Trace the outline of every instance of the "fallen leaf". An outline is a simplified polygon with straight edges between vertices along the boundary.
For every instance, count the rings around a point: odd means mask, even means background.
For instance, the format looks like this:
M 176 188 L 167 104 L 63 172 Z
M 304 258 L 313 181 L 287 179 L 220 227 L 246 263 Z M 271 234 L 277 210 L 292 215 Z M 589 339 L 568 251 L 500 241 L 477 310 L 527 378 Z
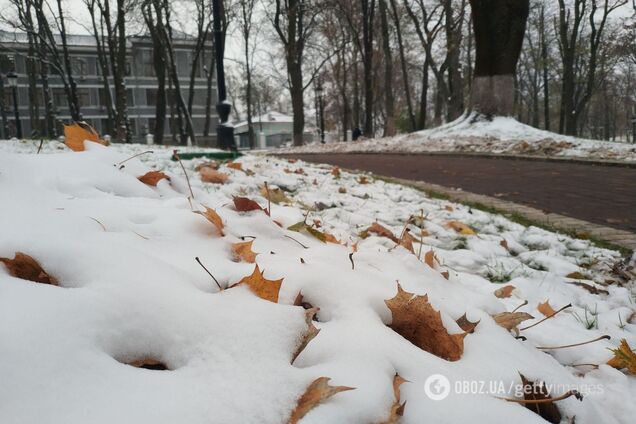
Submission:
M 397 244 L 399 244 L 399 240 L 392 232 L 392 231 L 383 226 L 377 222 L 375 222 L 368 228 L 367 228 L 366 232 L 375 234 L 381 237 L 387 238 L 391 240 Z
M 151 358 L 145 358 L 136 360 L 129 362 L 125 362 L 125 364 L 138 368 L 153 370 L 167 370 L 169 369 L 166 364 L 161 361 Z
M 261 186 L 260 193 L 263 197 L 276 204 L 285 203 L 292 203 L 291 199 L 287 197 L 284 191 L 279 188 L 275 187 L 269 187 L 269 191 L 265 186 Z
M 512 293 L 515 289 L 516 287 L 512 285 L 507 285 L 498 289 L 494 292 L 495 296 L 499 298 L 507 298 L 511 297 Z
M 588 279 L 587 278 L 587 277 L 581 273 L 577 271 L 575 272 L 570 273 L 565 277 L 568 278 L 582 280 Z
M 534 412 L 550 423 L 557 424 L 561 422 L 561 415 L 557 407 L 554 402 L 548 401 L 549 402 L 533 403 L 526 403 L 524 406 Z M 550 395 L 543 381 L 539 384 L 529 380 L 520 373 L 520 377 L 523 385 L 524 400 L 537 401 L 550 399 Z
M 434 269 L 436 269 L 436 264 L 440 264 L 439 263 L 433 250 L 432 249 L 425 253 L 424 258 L 424 262 L 430 267 Z
M 472 228 L 465 224 L 459 221 L 453 220 L 447 222 L 447 226 L 450 228 L 463 235 L 476 235 L 476 233 Z
M 201 215 L 208 219 L 211 223 L 215 225 L 219 233 L 219 235 L 224 236 L 223 228 L 224 230 L 224 225 L 221 217 L 217 214 L 215 210 L 208 207 L 204 206 L 205 210 L 204 212 L 198 211 L 194 211 L 194 213 Z
M 365 176 L 363 175 L 358 178 L 357 182 L 362 185 L 371 183 L 370 182 L 369 179 Z
M 405 292 L 398 283 L 396 297 L 384 301 L 392 313 L 392 321 L 389 327 L 418 347 L 441 358 L 451 361 L 459 360 L 463 352 L 463 340 L 466 334 L 449 334 L 443 324 L 440 312 L 434 310 L 428 301 L 428 295 L 421 296 Z
M 319 377 L 310 384 L 304 393 L 299 399 L 296 406 L 291 415 L 288 424 L 296 424 L 311 410 L 327 399 L 338 393 L 344 391 L 353 390 L 356 388 L 343 386 L 331 386 L 327 383 L 331 380 L 327 377 Z
M 492 317 L 498 325 L 510 331 L 512 331 L 517 335 L 519 334 L 518 325 L 522 322 L 530 319 L 534 319 L 534 317 L 527 313 L 523 312 L 504 312 L 492 316 Z
M 234 287 L 242 284 L 247 285 L 254 294 L 263 299 L 276 303 L 278 302 L 279 293 L 283 279 L 275 280 L 265 279 L 257 264 L 252 274 L 243 278 L 237 283 L 230 287 Z
M 108 145 L 105 141 L 99 137 L 99 135 L 96 130 L 89 125 L 83 122 L 79 123 L 75 123 L 68 125 L 64 125 L 64 142 L 67 147 L 76 152 L 85 151 L 85 141 L 92 142 L 104 145 Z
M 345 187 L 339 187 L 338 191 L 340 194 L 344 194 L 348 192 L 347 191 Z
M 503 239 L 499 242 L 500 246 L 507 250 L 508 252 L 509 250 L 509 248 L 507 240 Z
M 400 421 L 400 419 L 403 415 L 406 402 L 401 402 L 400 385 L 408 381 L 399 376 L 400 375 L 396 373 L 393 380 L 394 402 L 391 408 L 389 418 L 380 424 L 398 424 Z
M 401 246 L 412 253 L 414 253 L 413 241 L 416 240 L 410 235 L 409 231 L 404 231 L 398 243 Z
M 441 275 L 447 280 L 449 280 L 449 275 L 450 277 L 449 271 L 445 271 L 441 272 Z
M 292 356 L 291 363 L 293 363 L 298 356 L 306 347 L 318 334 L 321 331 L 313 325 L 313 319 L 317 312 L 318 312 L 319 308 L 312 308 L 305 311 L 305 319 L 307 326 L 307 330 L 304 334 L 302 339 L 296 350 Z
M 228 174 L 221 172 L 209 167 L 203 167 L 199 169 L 200 177 L 203 182 L 220 184 L 224 184 L 228 180 L 229 176 Z
M 252 241 L 233 243 L 232 246 L 232 252 L 233 258 L 235 262 L 240 262 L 255 263 L 257 253 L 253 252 L 252 249 L 253 239 Z
M 340 178 L 341 174 L 340 168 L 336 166 L 334 166 L 331 171 L 331 174 L 336 178 Z
M 233 202 L 236 210 L 240 212 L 245 212 L 259 210 L 263 210 L 261 206 L 256 202 L 250 199 L 243 197 L 233 196 Z
M 59 285 L 58 280 L 54 277 L 45 272 L 38 262 L 30 256 L 20 252 L 16 252 L 13 259 L 5 258 L 0 257 L 0 262 L 4 263 L 10 275 L 14 277 L 39 283 L 57 286 Z
M 227 164 L 226 162 L 226 167 L 237 170 L 242 170 L 242 164 L 238 162 L 228 162 Z
M 466 313 L 464 313 L 460 318 L 456 320 L 456 322 L 461 329 L 467 333 L 471 334 L 474 333 L 475 328 L 479 324 L 480 320 L 476 321 L 477 322 L 472 322 L 467 319 Z
M 312 227 L 305 222 L 301 221 L 287 228 L 288 230 L 308 234 L 319 240 L 323 242 L 328 242 L 326 234 Z M 330 236 L 334 239 L 336 237 Z
M 450 212 L 454 211 L 453 207 L 449 205 L 446 205 L 445 208 L 445 210 Z
M 614 357 L 607 362 L 607 364 L 615 368 L 620 369 L 626 368 L 630 374 L 636 375 L 636 355 L 630 347 L 625 339 L 621 339 L 620 346 L 616 349 L 612 349 L 613 354 L 614 352 Z
M 158 182 L 162 179 L 166 179 L 170 182 L 170 178 L 164 173 L 160 171 L 150 171 L 137 179 L 145 184 L 153 186 L 157 186 Z
M 597 295 L 602 294 L 608 295 L 609 293 L 608 291 L 604 289 L 600 289 L 590 284 L 582 282 L 576 281 L 578 282 L 568 282 L 566 283 L 571 284 L 582 288 L 593 294 Z
M 539 304 L 538 303 L 537 310 L 545 316 L 550 316 L 555 314 L 556 312 L 551 306 L 549 303 L 549 300 L 544 301 L 546 302 L 540 303 Z
M 206 167 L 218 170 L 220 166 L 219 162 L 215 160 L 209 160 L 211 161 L 206 161 L 198 165 L 194 168 L 197 173 L 201 169 Z

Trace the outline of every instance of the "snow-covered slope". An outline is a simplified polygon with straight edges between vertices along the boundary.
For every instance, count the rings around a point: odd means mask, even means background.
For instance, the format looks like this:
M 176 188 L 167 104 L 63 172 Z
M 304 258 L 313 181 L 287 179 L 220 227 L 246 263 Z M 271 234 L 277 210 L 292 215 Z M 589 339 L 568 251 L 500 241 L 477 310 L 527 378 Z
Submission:
M 588 242 L 516 224 L 500 217 L 428 197 L 412 189 L 309 164 L 256 156 L 242 157 L 240 170 L 221 165 L 219 170 L 230 177 L 224 185 L 203 183 L 195 170 L 205 160 L 184 161 L 194 193 L 192 201 L 180 165 L 169 160 L 169 148 L 118 164 L 148 146 L 90 146 L 86 152 L 72 153 L 51 142 L 36 156 L 36 144 L 0 142 L 0 257 L 12 259 L 17 251 L 28 254 L 59 282 L 59 288 L 10 276 L 9 269 L 0 263 L 0 423 L 285 423 L 309 384 L 321 376 L 332 378 L 330 384 L 356 388 L 336 394 L 308 412 L 302 423 L 386 423 L 395 400 L 393 384 L 395 373 L 408 380 L 399 387 L 401 402 L 406 401 L 402 423 L 540 423 L 546 421 L 523 406 L 496 397 L 522 398 L 519 373 L 534 381 L 546 381 L 554 398 L 576 388 L 585 395 L 581 402 L 572 397 L 556 402 L 564 422 L 576 416 L 576 424 L 631 423 L 636 413 L 636 378 L 606 364 L 621 339 L 636 347 L 634 288 L 629 269 L 617 252 L 596 248 Z M 384 301 L 396 296 L 398 284 L 408 292 L 427 296 L 434 310 L 441 312 L 442 335 L 465 333 L 456 321 L 464 314 L 477 325 L 473 334 L 465 334 L 459 360 L 448 361 L 417 346 L 389 327 L 397 318 Z M 259 297 L 244 284 L 230 287 L 252 273 L 255 265 L 232 255 L 232 244 L 250 240 L 266 279 L 283 279 L 277 303 Z M 520 328 L 541 321 L 538 305 L 547 300 L 554 309 L 574 305 L 533 328 L 522 330 L 519 340 L 490 316 L 515 310 L 533 315 Z M 271 217 L 262 211 L 239 212 L 231 196 L 246 196 L 265 208 L 268 203 L 261 189 L 267 181 L 271 200 L 280 186 L 288 200 L 271 205 Z M 314 324 L 321 332 L 291 361 L 308 330 L 303 306 L 293 306 L 300 292 L 305 306 L 320 308 Z M 376 221 L 398 237 L 407 227 L 414 252 L 367 229 Z M 451 392 L 442 400 L 432 400 L 427 382 L 442 382 L 436 373 L 448 378 Z M 207 218 L 192 212 L 213 207 L 224 222 L 223 236 Z M 154 187 L 137 180 L 153 168 L 169 175 Z M 163 363 L 169 370 L 152 370 L 126 365 L 151 359 Z M 590 341 L 606 334 L 612 339 L 563 349 L 537 349 Z M 284 229 L 305 219 L 313 231 L 298 232 Z M 329 233 L 342 243 L 325 243 L 310 234 Z M 198 256 L 224 291 L 194 260 Z
M 636 161 L 636 145 L 604 141 L 575 138 L 537 129 L 521 123 L 511 117 L 495 117 L 492 121 L 482 120 L 474 122 L 470 114 L 440 127 L 388 138 L 362 140 L 354 142 L 344 143 L 340 142 L 323 145 L 315 143 L 310 145 L 288 149 L 284 151 L 297 153 L 350 152 L 405 152 L 409 153 L 426 152 L 470 152 L 557 157 L 572 157 L 601 160 Z

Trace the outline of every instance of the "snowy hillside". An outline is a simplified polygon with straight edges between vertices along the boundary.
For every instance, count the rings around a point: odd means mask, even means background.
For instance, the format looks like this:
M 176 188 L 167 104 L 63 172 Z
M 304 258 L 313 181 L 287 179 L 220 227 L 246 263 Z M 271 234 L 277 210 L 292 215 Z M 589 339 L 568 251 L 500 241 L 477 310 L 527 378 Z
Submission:
M 629 347 L 636 347 L 636 300 L 633 261 L 584 241 L 513 223 L 505 218 L 429 197 L 412 189 L 332 168 L 260 156 L 247 156 L 232 164 L 219 164 L 200 159 L 183 162 L 192 190 L 179 163 L 170 160 L 171 150 L 164 148 L 126 160 L 149 146 L 87 144 L 85 152 L 71 152 L 55 141 L 45 145 L 40 155 L 32 142 L 0 141 L 0 422 L 5 423 L 294 423 L 513 423 L 574 422 L 578 424 L 631 423 L 636 415 L 636 357 Z M 532 397 L 540 403 L 519 404 Z
M 511 117 L 496 117 L 491 121 L 483 121 L 472 122 L 469 115 L 442 126 L 409 134 L 387 138 L 363 140 L 346 143 L 334 143 L 326 145 L 314 144 L 285 150 L 298 153 L 351 152 L 403 152 L 407 153 L 428 152 L 473 152 L 499 154 L 507 154 L 558 157 L 570 157 L 607 160 L 636 161 L 636 144 L 631 144 L 575 138 L 537 129 L 521 123 Z

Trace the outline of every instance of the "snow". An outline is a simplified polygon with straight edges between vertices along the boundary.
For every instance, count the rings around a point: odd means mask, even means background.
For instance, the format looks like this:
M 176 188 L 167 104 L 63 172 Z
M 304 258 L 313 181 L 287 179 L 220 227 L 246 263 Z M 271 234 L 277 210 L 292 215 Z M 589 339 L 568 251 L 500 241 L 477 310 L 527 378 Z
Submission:
M 17 250 L 29 254 L 61 282 L 59 288 L 13 278 L 0 264 L 0 423 L 236 423 L 282 423 L 287 421 L 296 401 L 311 381 L 321 376 L 331 377 L 331 384 L 357 388 L 339 393 L 307 414 L 302 423 L 357 423 L 386 421 L 393 399 L 392 379 L 396 372 L 409 381 L 401 386 L 401 399 L 407 402 L 402 422 L 540 423 L 545 421 L 527 408 L 494 397 L 515 397 L 514 384 L 520 384 L 518 373 L 553 386 L 555 397 L 573 386 L 585 394 L 582 402 L 572 398 L 557 402 L 564 419 L 576 416 L 576 423 L 631 423 L 635 412 L 636 379 L 604 364 L 622 337 L 636 347 L 634 281 L 620 281 L 611 268 L 622 259 L 618 252 L 598 248 L 586 241 L 511 222 L 504 218 L 443 200 L 432 199 L 414 189 L 371 179 L 368 185 L 357 183 L 358 176 L 344 172 L 337 178 L 330 167 L 255 155 L 241 157 L 243 171 L 220 166 L 230 177 L 225 185 L 202 183 L 195 169 L 204 159 L 184 161 L 194 193 L 193 208 L 214 207 L 225 223 L 225 238 L 203 217 L 192 212 L 181 165 L 170 160 L 171 148 L 153 147 L 154 152 L 125 162 L 125 167 L 113 166 L 149 147 L 142 145 L 113 145 L 107 148 L 87 142 L 88 151 L 75 154 L 56 142 L 46 143 L 38 156 L 36 142 L 0 141 L 0 257 L 12 257 Z M 416 347 L 390 328 L 391 314 L 383 301 L 394 297 L 398 280 L 405 291 L 428 296 L 450 334 L 463 332 L 454 321 L 464 314 L 479 325 L 464 340 L 464 352 L 460 361 L 448 362 Z M 221 291 L 193 259 L 198 256 L 225 288 L 252 273 L 253 264 L 232 261 L 230 246 L 253 236 L 258 265 L 269 279 L 284 278 L 278 304 L 261 299 L 242 286 Z M 519 308 L 535 317 L 528 325 L 543 318 L 536 305 L 548 299 L 555 309 L 572 302 L 573 307 L 522 333 L 525 342 L 495 324 L 490 315 Z M 414 242 L 415 255 L 385 238 L 360 234 L 376 220 L 398 235 L 413 215 L 416 223 L 408 226 L 416 239 L 424 228 L 422 255 L 432 249 L 442 265 L 434 270 L 417 257 L 420 245 Z M 439 402 L 426 396 L 425 382 L 432 374 L 442 374 L 452 382 L 496 382 L 506 386 L 496 393 L 452 393 Z M 232 207 L 232 195 L 246 196 L 266 207 L 260 188 L 264 183 L 286 189 L 292 205 L 271 205 L 271 218 L 261 211 L 242 213 Z M 303 308 L 292 305 L 300 290 L 305 300 L 320 309 L 316 325 L 321 331 L 291 365 L 291 357 L 306 327 Z M 346 245 L 327 243 L 284 228 L 304 219 L 317 222 Z M 144 370 L 123 364 L 148 357 L 159 359 L 171 369 L 167 371 Z M 136 179 L 150 170 L 163 170 L 171 179 L 150 188 Z M 587 283 L 608 291 L 609 295 L 590 293 L 566 276 L 575 271 L 585 275 Z M 542 351 L 535 346 L 554 346 L 590 340 L 607 333 L 611 339 L 573 348 Z M 449 220 L 461 221 L 476 230 L 476 235 L 460 235 L 446 225 Z M 509 299 L 498 299 L 492 292 L 508 284 L 516 287 Z M 573 365 L 592 363 L 599 368 Z M 448 281 L 440 272 L 449 271 Z
M 636 145 L 605 141 L 584 139 L 562 135 L 538 129 L 521 123 L 510 117 L 496 117 L 491 121 L 483 120 L 473 121 L 473 114 L 465 115 L 450 123 L 434 128 L 408 134 L 378 139 L 363 139 L 352 142 L 323 145 L 318 143 L 286 149 L 287 153 L 320 153 L 333 152 L 340 153 L 375 152 L 410 153 L 441 152 L 454 152 L 499 154 L 578 158 L 600 160 L 610 160 L 632 162 L 636 162 Z

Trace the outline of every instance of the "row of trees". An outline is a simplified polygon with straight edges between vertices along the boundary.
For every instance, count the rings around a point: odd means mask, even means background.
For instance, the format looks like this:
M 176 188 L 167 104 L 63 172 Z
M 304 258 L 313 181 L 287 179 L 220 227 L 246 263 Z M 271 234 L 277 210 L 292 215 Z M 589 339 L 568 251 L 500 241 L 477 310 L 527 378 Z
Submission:
M 628 137 L 630 120 L 636 103 L 636 5 L 633 0 L 532 0 L 528 1 L 408 0 L 260 0 L 234 0 L 251 12 L 239 18 L 241 28 L 258 27 L 258 38 L 243 30 L 242 42 L 246 53 L 234 71 L 242 75 L 235 80 L 248 82 L 232 90 L 237 104 L 254 103 L 255 46 L 274 45 L 284 60 L 272 60 L 271 52 L 265 52 L 256 72 L 286 86 L 293 113 L 295 142 L 301 144 L 308 92 L 318 79 L 327 94 L 327 128 L 344 136 L 346 130 L 358 127 L 369 137 L 414 131 L 454 120 L 475 103 L 470 94 L 481 96 L 491 93 L 515 93 L 507 99 L 490 98 L 491 102 L 507 100 L 509 112 L 522 122 L 564 134 L 613 139 Z M 480 33 L 472 29 L 479 10 L 485 17 L 508 16 L 512 20 L 528 17 L 524 34 L 522 22 L 501 29 L 485 27 Z M 492 51 L 513 50 L 512 41 L 523 44 L 516 73 L 517 56 L 495 55 L 485 62 L 496 64 L 491 68 L 473 64 L 480 53 L 477 44 Z M 479 74 L 507 74 L 507 78 L 481 79 Z M 246 110 L 249 121 L 252 109 L 250 105 Z M 481 57 L 488 57 L 489 51 L 481 51 Z
M 322 86 L 326 95 L 326 129 L 342 133 L 359 126 L 367 137 L 414 131 L 454 120 L 475 103 L 471 93 L 481 96 L 481 107 L 487 109 L 486 103 L 506 101 L 505 107 L 521 121 L 560 133 L 612 139 L 624 136 L 635 101 L 636 71 L 636 21 L 629 3 L 636 0 L 306 0 L 225 0 L 224 27 L 230 46 L 229 94 L 235 105 L 235 116 L 247 117 L 252 145 L 254 141 L 253 118 L 266 105 L 289 104 L 294 118 L 294 143 L 302 143 L 307 109 L 316 83 Z M 213 56 L 211 37 L 211 0 L 172 2 L 165 0 L 83 0 L 91 22 L 87 29 L 95 37 L 112 134 L 122 141 L 131 139 L 126 97 L 126 36 L 149 33 L 154 46 L 153 63 L 158 82 L 155 139 L 162 140 L 167 106 L 174 110 L 180 141 L 195 137 L 191 117 L 196 67 L 204 60 L 208 79 L 207 117 L 212 107 Z M 42 106 L 49 135 L 53 130 L 55 111 L 46 79 L 50 69 L 61 78 L 73 120 L 81 117 L 76 80 L 68 49 L 68 12 L 66 0 L 10 0 L 14 9 L 3 13 L 3 19 L 28 35 L 29 86 L 42 85 L 44 94 L 41 106 L 34 89 L 30 90 L 32 114 L 38 115 Z M 190 85 L 184 88 L 178 77 L 173 45 L 175 28 L 186 29 L 194 39 Z M 473 28 L 476 19 L 527 16 L 529 20 L 504 28 Z M 511 44 L 524 41 L 516 74 L 517 53 Z M 484 96 L 509 90 L 515 94 L 502 98 Z M 491 59 L 475 66 L 475 55 Z M 514 52 L 506 56 L 492 56 L 492 51 Z M 506 74 L 505 78 L 479 77 Z

